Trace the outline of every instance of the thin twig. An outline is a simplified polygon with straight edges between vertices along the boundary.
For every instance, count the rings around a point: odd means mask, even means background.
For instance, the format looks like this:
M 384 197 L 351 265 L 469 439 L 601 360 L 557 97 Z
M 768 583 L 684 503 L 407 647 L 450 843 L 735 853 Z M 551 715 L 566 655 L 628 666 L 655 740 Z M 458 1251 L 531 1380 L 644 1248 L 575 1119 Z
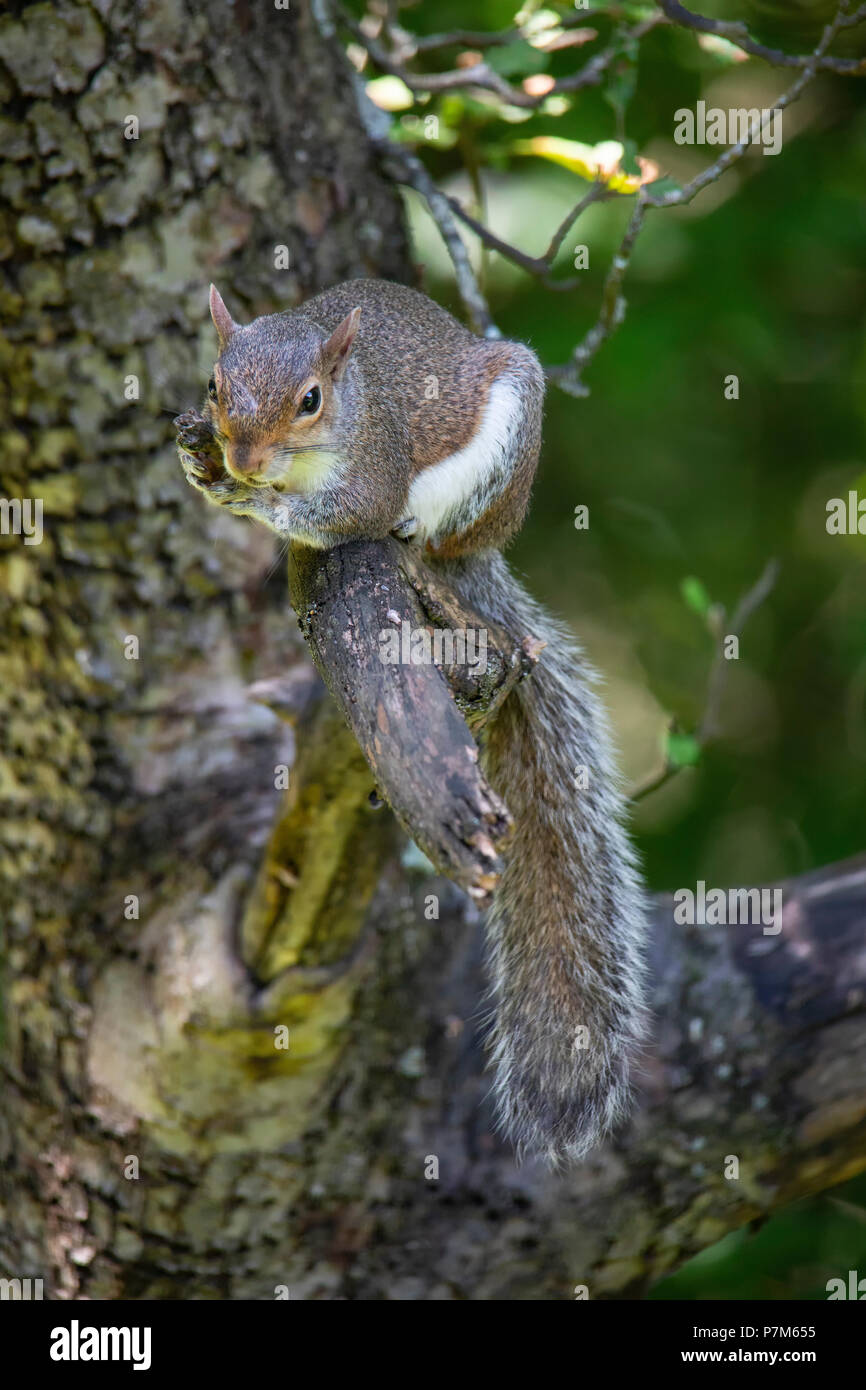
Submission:
M 704 712 L 696 732 L 696 738 L 699 746 L 703 746 L 718 735 L 721 703 L 730 663 L 724 652 L 724 642 L 731 636 L 740 637 L 748 620 L 767 598 L 776 584 L 779 572 L 778 560 L 771 559 L 754 585 L 741 599 L 719 643 L 709 677 Z
M 504 241 L 465 209 L 456 197 L 446 195 L 449 206 L 453 212 L 486 246 L 502 255 L 533 275 L 544 276 L 549 268 L 541 259 L 525 253 L 515 246 Z
M 482 222 L 467 211 L 455 197 L 446 194 L 450 209 L 485 245 L 539 279 L 549 288 L 558 291 L 574 289 L 580 282 L 579 276 L 559 282 L 551 277 L 553 263 L 566 236 L 584 210 L 593 203 L 615 196 L 604 184 L 599 181 L 592 184 L 589 190 L 569 212 L 554 235 L 546 252 L 540 257 L 532 256 L 500 238 Z
M 569 362 L 563 365 L 548 368 L 547 376 L 569 394 L 585 397 L 589 392 L 582 380 L 582 373 L 604 342 L 625 319 L 626 302 L 621 290 L 632 252 L 643 224 L 647 203 L 639 196 L 620 245 L 613 257 L 603 288 L 601 310 L 595 323 L 575 349 Z
M 536 109 L 554 95 L 574 92 L 600 83 L 608 68 L 621 51 L 622 40 L 638 40 L 652 29 L 668 20 L 661 14 L 652 15 L 615 38 L 607 48 L 595 56 L 578 72 L 557 80 L 545 92 L 533 94 L 514 86 L 483 62 L 467 68 L 438 73 L 413 73 L 376 39 L 367 34 L 351 15 L 341 8 L 340 19 L 365 49 L 375 65 L 385 73 L 398 77 L 414 95 L 432 95 L 461 90 L 478 89 L 491 92 L 509 105 L 525 109 Z
M 547 257 L 534 257 L 522 251 L 512 244 L 504 241 L 468 212 L 456 198 L 448 196 L 449 205 L 456 216 L 488 247 L 518 265 L 528 273 L 538 278 L 549 288 L 557 290 L 573 289 L 580 281 L 576 278 L 565 281 L 556 281 L 551 278 L 551 264 Z M 579 206 L 588 204 L 591 199 L 582 199 Z
M 800 75 L 789 89 L 778 97 L 773 105 L 762 112 L 760 120 L 752 125 L 745 137 L 727 150 L 714 162 L 682 188 L 655 196 L 648 190 L 643 196 L 648 204 L 655 207 L 666 207 L 687 204 L 705 187 L 716 180 L 733 164 L 741 159 L 752 143 L 758 139 L 777 112 L 782 111 L 796 101 L 815 76 L 822 56 L 838 32 L 847 9 L 847 0 L 843 2 L 834 20 L 824 29 L 821 40 Z
M 793 55 L 760 43 L 750 36 L 747 25 L 741 21 L 726 21 L 708 18 L 690 11 L 676 0 L 657 0 L 664 14 L 674 24 L 700 32 L 722 37 L 749 55 L 758 57 L 775 66 L 805 68 L 809 66 L 813 55 Z M 846 59 L 822 55 L 817 66 L 821 69 L 844 75 L 858 75 L 866 73 L 866 59 Z M 843 17 L 836 31 L 859 23 L 866 19 L 866 4 L 852 15 Z
M 466 308 L 475 331 L 487 338 L 497 338 L 502 336 L 494 321 L 471 265 L 468 253 L 455 222 L 448 196 L 439 190 L 423 163 L 409 150 L 380 138 L 376 142 L 387 161 L 392 163 L 395 180 L 412 187 L 424 197 L 434 221 L 444 240 L 454 267 L 458 291 Z
M 597 180 L 590 187 L 588 191 L 571 209 L 554 234 L 548 247 L 542 259 L 547 265 L 552 266 L 566 237 L 585 209 L 595 202 L 604 201 L 616 195 L 601 181 Z
M 602 345 L 624 320 L 627 306 L 621 287 L 648 208 L 684 206 L 739 160 L 779 111 L 794 103 L 825 63 L 826 52 L 840 30 L 866 19 L 866 3 L 850 14 L 850 0 L 843 0 L 833 21 L 825 27 L 815 52 L 794 64 L 802 69 L 794 84 L 756 121 L 745 136 L 680 189 L 653 194 L 651 184 L 640 188 L 631 218 L 607 273 L 598 318 L 573 353 L 569 362 L 548 368 L 548 378 L 571 395 L 587 395 L 583 373 Z M 395 177 L 423 195 L 453 262 L 458 289 L 475 330 L 488 337 L 500 337 L 454 219 L 459 219 L 486 245 L 556 290 L 573 289 L 579 280 L 556 281 L 552 275 L 553 262 L 571 228 L 590 203 L 614 196 L 600 181 L 592 185 L 559 226 L 543 256 L 531 256 L 499 237 L 464 209 L 458 200 L 441 192 L 418 157 L 380 135 L 375 141 L 397 171 Z M 351 17 L 341 11 L 343 22 L 355 33 L 377 65 L 401 78 L 414 91 L 452 90 L 454 85 L 485 85 L 514 104 L 536 106 L 549 95 L 531 97 L 511 86 L 483 64 L 451 74 L 420 75 L 408 73 L 381 44 L 364 33 Z M 616 38 L 579 72 L 558 81 L 550 91 L 574 90 L 599 81 L 626 39 L 638 40 L 659 23 L 683 23 L 700 30 L 705 21 L 671 0 L 661 0 L 663 13 L 651 17 Z M 703 30 L 728 36 L 744 27 L 706 20 Z M 460 40 L 470 37 L 465 31 L 454 31 Z M 439 35 L 441 43 L 455 35 Z
M 527 26 L 520 26 L 497 32 L 460 30 L 419 37 L 409 34 L 404 30 L 389 27 L 389 36 L 400 51 L 401 56 L 412 57 L 418 53 L 434 51 L 446 47 L 459 47 L 482 50 L 542 36 L 546 33 L 582 27 L 593 19 L 617 20 L 623 17 L 624 11 L 619 5 L 608 8 L 583 9 L 569 14 L 558 15 L 555 23 L 551 23 L 548 29 L 534 29 Z
M 729 623 L 723 618 L 725 631 L 720 633 L 708 680 L 704 710 L 693 737 L 697 747 L 702 751 L 718 736 L 720 725 L 720 710 L 730 664 L 725 654 L 726 641 L 732 636 L 740 637 L 748 620 L 767 598 L 775 585 L 779 572 L 779 563 L 773 559 L 768 562 L 756 583 L 740 600 Z M 629 799 L 633 802 L 641 800 L 667 783 L 683 769 L 683 765 L 673 761 L 667 749 L 662 764 L 629 792 Z M 677 724 L 673 719 L 668 727 L 670 733 Z

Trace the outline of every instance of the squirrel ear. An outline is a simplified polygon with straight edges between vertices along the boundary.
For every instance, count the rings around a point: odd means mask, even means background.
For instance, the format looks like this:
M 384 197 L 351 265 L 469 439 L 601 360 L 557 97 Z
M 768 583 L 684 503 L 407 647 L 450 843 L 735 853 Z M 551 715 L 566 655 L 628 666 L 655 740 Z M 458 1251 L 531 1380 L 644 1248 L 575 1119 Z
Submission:
M 222 349 L 239 326 L 232 318 L 214 284 L 210 285 L 209 301 L 211 317 L 217 332 L 220 348 Z
M 325 344 L 323 351 L 332 377 L 338 381 L 344 370 L 358 329 L 361 313 L 361 307 L 355 307 L 333 332 Z

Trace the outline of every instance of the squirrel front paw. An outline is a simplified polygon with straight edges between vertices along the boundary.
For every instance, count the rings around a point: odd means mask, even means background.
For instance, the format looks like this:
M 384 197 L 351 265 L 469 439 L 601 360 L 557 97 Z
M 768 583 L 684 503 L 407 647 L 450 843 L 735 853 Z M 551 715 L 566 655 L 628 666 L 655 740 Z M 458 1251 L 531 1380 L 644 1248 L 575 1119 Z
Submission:
M 222 453 L 207 420 L 195 411 L 189 411 L 177 417 L 173 422 L 177 431 L 177 445 L 180 462 L 187 482 L 216 505 L 226 505 L 238 499 L 240 494 L 246 494 L 248 490 L 225 470 Z

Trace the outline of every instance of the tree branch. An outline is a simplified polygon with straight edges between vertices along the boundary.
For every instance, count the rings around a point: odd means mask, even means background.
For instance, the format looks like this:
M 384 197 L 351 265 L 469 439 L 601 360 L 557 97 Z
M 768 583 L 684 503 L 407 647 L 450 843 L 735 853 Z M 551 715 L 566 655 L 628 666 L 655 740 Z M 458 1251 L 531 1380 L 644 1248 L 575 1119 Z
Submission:
M 646 209 L 679 206 L 691 202 L 704 188 L 718 180 L 726 170 L 743 157 L 748 148 L 775 116 L 775 112 L 785 109 L 798 99 L 815 76 L 821 59 L 846 20 L 847 0 L 843 2 L 832 22 L 825 27 L 819 44 L 790 88 L 778 97 L 772 107 L 766 109 L 744 139 L 732 146 L 681 189 L 653 194 L 651 184 L 640 188 L 633 213 L 619 247 L 612 260 L 603 291 L 601 309 L 596 322 L 574 351 L 568 363 L 548 369 L 547 376 L 570 394 L 584 396 L 588 390 L 582 380 L 583 371 L 603 343 L 624 320 L 627 306 L 621 290 L 632 253 L 643 225 Z
M 551 274 L 554 261 L 566 236 L 586 208 L 592 204 L 616 196 L 599 180 L 591 185 L 589 189 L 570 210 L 554 234 L 545 253 L 539 257 L 533 257 L 495 235 L 491 230 L 465 210 L 457 199 L 449 196 L 448 203 L 455 215 L 477 235 L 484 245 L 496 251 L 542 281 L 547 288 L 561 291 L 573 289 L 580 281 L 574 277 L 565 281 L 554 281 Z
M 543 93 L 534 93 L 513 85 L 484 62 L 442 73 L 414 73 L 362 28 L 345 10 L 339 9 L 340 20 L 367 52 L 370 58 L 381 71 L 397 77 L 416 95 L 434 95 L 452 91 L 477 90 L 488 91 L 509 105 L 534 111 L 553 95 L 575 92 L 599 84 L 620 51 L 623 39 L 638 40 L 666 20 L 661 14 L 650 16 L 617 36 L 609 46 L 591 58 L 581 70 L 552 82 Z
M 669 894 L 654 897 L 649 952 L 655 1029 L 641 1067 L 638 1108 L 631 1122 L 609 1145 L 566 1174 L 552 1174 L 533 1161 L 515 1170 L 511 1153 L 489 1133 L 485 1096 L 489 1086 L 481 1040 L 469 1024 L 485 988 L 477 949 L 456 937 L 447 958 L 433 950 L 411 988 L 423 1003 L 409 1035 L 425 1039 L 424 1087 L 400 1124 L 424 1135 L 418 1152 L 442 1155 L 450 1202 L 441 1210 L 405 1205 L 406 1234 L 432 1250 L 428 1286 L 446 1281 L 456 1297 L 563 1297 L 574 1282 L 587 1282 L 592 1298 L 637 1297 L 654 1281 L 721 1236 L 790 1202 L 849 1178 L 866 1167 L 866 1110 L 861 1079 L 866 1072 L 866 959 L 861 948 L 866 916 L 866 861 L 864 857 L 781 884 L 781 931 L 766 935 L 760 926 L 682 925 Z M 464 610 L 413 553 L 391 543 L 357 543 L 332 553 L 295 552 L 293 588 L 314 649 L 343 708 L 369 746 L 380 679 L 362 650 L 394 602 L 413 604 L 402 583 L 424 594 L 421 617 L 437 609 L 451 623 Z M 475 1261 L 454 1236 L 454 1204 L 461 1211 L 482 1188 L 491 1210 L 504 1217 L 518 1193 L 524 1208 L 520 1229 L 530 1229 L 539 1248 L 525 1275 L 513 1272 L 499 1244 L 489 1283 L 472 1285 Z M 413 778 L 444 807 L 452 800 L 440 773 L 435 789 L 415 754 L 417 709 L 414 685 L 400 683 L 410 705 L 388 704 L 388 732 L 399 742 L 408 764 L 385 772 L 405 802 L 405 777 Z M 367 1297 L 391 1286 L 391 1267 L 372 1241 L 361 1253 Z M 520 642 L 496 636 L 505 656 L 485 719 L 510 683 Z M 769 569 L 738 606 L 734 621 L 740 626 L 769 589 Z M 322 978 L 332 988 L 334 974 L 293 971 L 285 979 L 314 991 Z M 427 698 L 450 700 L 444 678 L 419 687 Z M 336 970 L 350 969 L 365 951 L 362 937 Z M 284 983 L 264 996 L 273 1010 Z
M 342 10 L 341 18 L 380 69 L 400 78 L 416 96 L 473 87 L 484 89 L 513 105 L 535 109 L 554 94 L 598 84 L 626 42 L 637 42 L 660 23 L 673 23 L 729 39 L 743 50 L 777 65 L 801 69 L 796 81 L 759 120 L 744 139 L 728 149 L 682 188 L 653 194 L 651 184 L 642 187 L 621 244 L 615 253 L 605 282 L 599 316 L 567 363 L 549 367 L 547 377 L 567 393 L 582 397 L 589 393 L 582 374 L 602 345 L 625 319 L 627 304 L 621 292 L 629 261 L 644 221 L 646 209 L 685 205 L 739 160 L 777 112 L 794 103 L 820 70 L 854 74 L 866 73 L 866 58 L 852 61 L 828 57 L 827 50 L 840 32 L 866 19 L 866 4 L 849 13 L 849 0 L 843 0 L 813 53 L 796 57 L 753 42 L 743 24 L 705 19 L 672 0 L 660 0 L 661 11 L 626 30 L 618 29 L 610 43 L 578 72 L 559 79 L 543 92 L 531 93 L 515 87 L 483 63 L 446 73 L 419 74 L 409 71 L 404 64 L 423 51 L 469 42 L 482 49 L 525 35 L 521 29 L 486 35 L 456 31 L 417 41 L 403 29 L 384 25 L 395 48 L 389 51 Z M 570 228 L 588 205 L 611 195 L 601 181 L 591 186 L 560 224 L 543 256 L 531 256 L 498 236 L 463 208 L 458 200 L 441 192 L 420 160 L 379 131 L 372 134 L 397 180 L 414 188 L 423 196 L 451 256 L 460 295 L 477 331 L 489 337 L 499 336 L 454 219 L 459 218 L 482 242 L 552 289 L 569 290 L 578 282 L 573 278 L 560 282 L 553 280 L 552 265 Z M 579 16 L 565 16 L 558 22 L 561 29 L 587 19 L 587 11 Z M 610 10 L 607 17 L 622 18 L 621 10 Z
M 461 47 L 469 49 L 483 49 L 504 46 L 519 40 L 542 35 L 546 30 L 519 26 L 499 31 L 476 31 L 458 30 L 432 35 L 416 36 L 403 29 L 388 25 L 387 31 L 395 47 L 395 55 L 403 62 L 421 52 L 430 52 L 445 47 Z M 550 32 L 580 28 L 593 19 L 622 19 L 624 11 L 619 5 L 601 8 L 583 9 L 573 13 L 559 14 L 549 26 Z
M 410 151 L 389 141 L 380 132 L 370 131 L 371 138 L 383 157 L 386 169 L 397 183 L 408 184 L 424 197 L 432 217 L 444 240 L 454 268 L 458 291 L 474 328 L 481 335 L 490 338 L 502 337 L 495 324 L 470 262 L 468 253 L 455 223 L 450 199 L 440 190 L 422 162 Z
M 726 21 L 708 18 L 690 11 L 676 0 L 658 0 L 660 7 L 670 22 L 696 31 L 722 37 L 749 55 L 760 58 L 775 66 L 802 68 L 810 66 L 814 55 L 794 55 L 764 45 L 750 37 L 747 25 L 741 21 Z M 866 73 L 866 59 L 843 59 L 822 54 L 816 68 L 844 75 L 861 75 Z M 844 15 L 836 27 L 837 31 L 857 24 L 866 19 L 866 5 L 862 5 L 854 14 Z
M 485 907 L 502 868 L 499 853 L 512 826 L 507 809 L 480 772 L 477 748 L 465 718 L 478 730 L 493 716 L 514 684 L 531 669 L 535 655 L 530 641 L 523 645 L 475 614 L 406 547 L 398 543 L 357 541 L 330 551 L 291 548 L 290 593 L 315 662 L 355 736 L 372 771 L 377 789 L 430 861 Z M 485 657 L 474 666 L 453 645 L 454 636 L 479 634 Z M 449 638 L 438 666 L 427 642 L 437 630 Z M 397 661 L 385 660 L 392 638 L 397 650 Z

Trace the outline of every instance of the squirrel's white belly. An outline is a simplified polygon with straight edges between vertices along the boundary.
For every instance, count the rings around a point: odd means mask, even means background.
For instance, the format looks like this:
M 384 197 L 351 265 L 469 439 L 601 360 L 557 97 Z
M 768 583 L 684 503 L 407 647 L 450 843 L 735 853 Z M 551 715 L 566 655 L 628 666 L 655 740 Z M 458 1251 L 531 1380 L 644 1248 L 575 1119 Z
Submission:
M 479 428 L 466 446 L 437 463 L 424 468 L 409 487 L 408 510 L 428 538 L 434 537 L 444 530 L 448 532 L 463 530 L 485 512 L 507 478 L 513 458 L 523 405 L 519 382 L 507 374 L 499 377 L 492 384 Z

